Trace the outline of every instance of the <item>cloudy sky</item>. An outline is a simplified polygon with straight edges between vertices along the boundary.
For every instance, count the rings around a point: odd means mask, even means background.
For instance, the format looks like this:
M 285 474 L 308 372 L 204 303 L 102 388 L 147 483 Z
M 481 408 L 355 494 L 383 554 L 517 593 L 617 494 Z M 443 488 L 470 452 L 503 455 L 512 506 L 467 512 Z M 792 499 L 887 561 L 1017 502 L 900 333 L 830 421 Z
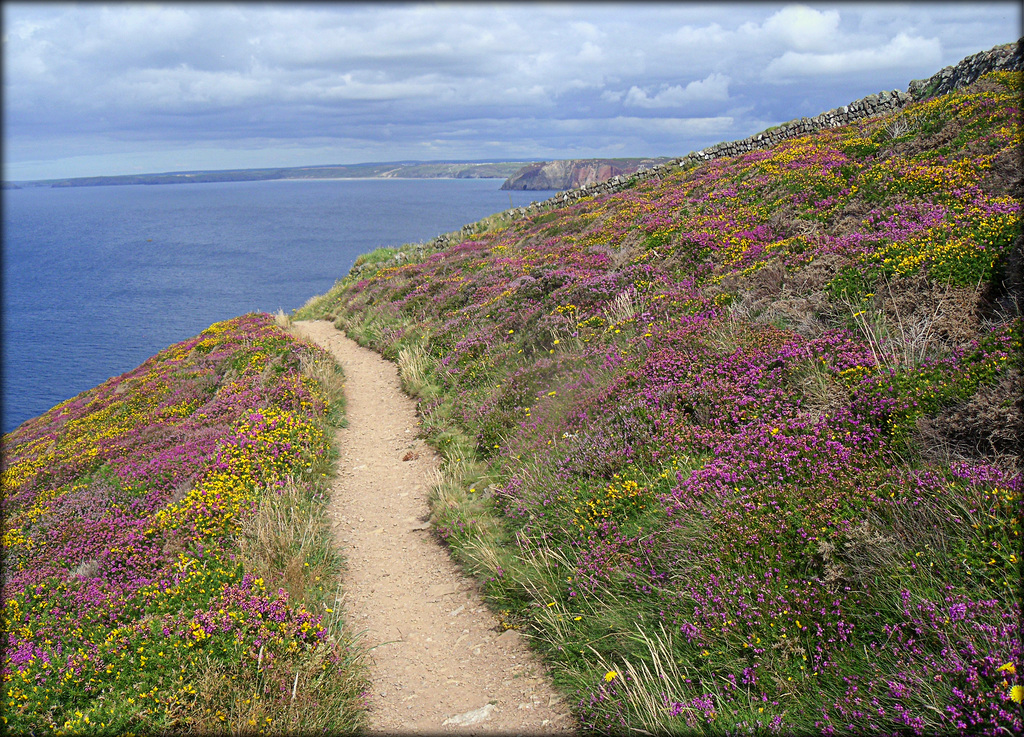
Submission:
M 976 52 L 1016 40 L 1022 31 L 1018 2 L 784 4 L 780 3 L 373 3 L 245 4 L 171 3 L 65 4 L 3 2 L 3 175 L 12 180 L 208 169 L 292 166 L 407 160 L 487 160 L 679 155 L 725 140 L 741 138 L 792 118 L 819 113 L 881 90 L 900 89 Z

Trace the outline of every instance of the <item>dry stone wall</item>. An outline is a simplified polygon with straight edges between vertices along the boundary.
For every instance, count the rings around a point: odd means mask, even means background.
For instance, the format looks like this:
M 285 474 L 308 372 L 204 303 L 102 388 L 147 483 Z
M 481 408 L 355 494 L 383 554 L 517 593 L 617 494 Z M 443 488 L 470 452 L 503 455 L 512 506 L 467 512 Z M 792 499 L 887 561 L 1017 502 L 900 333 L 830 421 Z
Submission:
M 1024 68 L 1022 57 L 1024 53 L 1024 37 L 1016 43 L 998 46 L 965 58 L 956 65 L 947 67 L 926 80 L 915 80 L 910 83 L 908 90 L 915 100 L 919 100 L 948 93 L 971 84 L 982 75 L 991 71 L 1018 71 Z
M 676 168 L 725 156 L 730 156 L 771 147 L 786 139 L 828 128 L 844 126 L 860 119 L 878 116 L 894 112 L 912 102 L 947 93 L 971 84 L 983 74 L 993 71 L 1018 70 L 1024 69 L 1022 62 L 1023 39 L 1015 44 L 1004 45 L 967 57 L 956 65 L 945 68 L 928 79 L 912 81 L 906 90 L 881 91 L 811 118 L 804 117 L 737 141 L 720 143 L 637 173 L 631 177 L 615 177 L 605 182 L 558 193 L 547 201 L 535 204 L 544 209 L 565 204 L 585 197 L 617 191 L 630 184 L 633 178 L 641 180 L 660 176 Z
M 950 92 L 973 83 L 983 74 L 993 71 L 1023 70 L 1022 56 L 1023 38 L 1016 43 L 998 46 L 965 58 L 956 65 L 945 68 L 926 80 L 913 80 L 906 91 L 895 90 L 878 92 L 811 118 L 803 117 L 740 140 L 721 143 L 637 172 L 628 176 L 616 176 L 606 181 L 560 192 L 549 199 L 500 213 L 497 218 L 518 219 L 570 204 L 584 198 L 617 192 L 649 178 L 658 178 L 681 167 L 714 159 L 772 147 L 781 141 L 827 128 L 843 126 L 860 119 L 878 116 L 894 112 L 910 103 Z M 414 246 L 392 258 L 394 266 L 465 240 L 477 230 L 475 224 L 467 224 L 460 230 L 440 235 L 427 243 Z M 372 266 L 363 265 L 353 268 L 350 274 L 357 275 Z

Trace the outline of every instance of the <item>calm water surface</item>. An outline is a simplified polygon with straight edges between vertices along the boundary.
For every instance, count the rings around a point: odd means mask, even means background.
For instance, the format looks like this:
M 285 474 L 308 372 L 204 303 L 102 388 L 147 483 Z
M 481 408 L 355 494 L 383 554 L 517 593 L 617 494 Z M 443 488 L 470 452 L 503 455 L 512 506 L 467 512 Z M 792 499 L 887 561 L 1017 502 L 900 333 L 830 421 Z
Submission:
M 358 255 L 382 246 L 424 241 L 493 213 L 547 197 L 545 193 L 500 191 L 501 180 L 307 180 L 152 186 L 6 189 L 3 194 L 3 261 L 2 424 L 4 433 L 70 397 L 134 368 L 161 349 L 199 333 L 213 323 L 253 311 L 293 310 L 346 274 Z

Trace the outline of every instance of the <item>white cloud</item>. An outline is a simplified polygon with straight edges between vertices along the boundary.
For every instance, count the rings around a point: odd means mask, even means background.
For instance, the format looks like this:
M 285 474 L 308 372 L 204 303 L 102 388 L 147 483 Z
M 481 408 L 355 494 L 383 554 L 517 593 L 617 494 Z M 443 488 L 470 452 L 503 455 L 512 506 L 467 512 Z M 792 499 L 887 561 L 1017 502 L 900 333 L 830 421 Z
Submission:
M 802 77 L 822 77 L 914 66 L 925 64 L 939 71 L 942 47 L 940 40 L 913 37 L 902 32 L 882 47 L 857 49 L 828 53 L 808 53 L 788 51 L 780 57 L 771 61 L 764 71 L 764 77 L 769 80 L 779 82 Z
M 309 102 L 364 101 L 377 101 L 436 97 L 444 94 L 443 83 L 438 80 L 435 75 L 425 75 L 420 78 L 412 78 L 393 82 L 383 75 L 364 72 L 362 73 L 347 73 L 318 79 L 292 89 L 290 93 L 298 99 Z
M 623 104 L 630 106 L 648 108 L 679 107 L 698 101 L 724 101 L 728 99 L 728 87 L 731 80 L 728 76 L 716 73 L 712 73 L 702 80 L 692 81 L 684 87 L 679 85 L 665 86 L 653 95 L 637 86 L 632 86 L 626 94 Z
M 822 51 L 835 44 L 840 18 L 839 10 L 831 10 L 823 12 L 801 5 L 791 5 L 785 7 L 768 18 L 762 25 L 763 31 L 769 35 L 779 39 L 787 46 L 798 51 Z
M 667 35 L 666 40 L 683 48 L 691 48 L 698 47 L 703 48 L 716 47 L 729 42 L 735 33 L 727 30 L 717 23 L 712 23 L 705 26 L 684 25 Z
M 137 105 L 167 112 L 190 109 L 199 106 L 214 108 L 249 104 L 269 94 L 272 88 L 268 80 L 252 77 L 235 71 L 215 72 L 193 69 L 184 64 L 173 70 L 139 70 L 128 73 L 105 86 L 105 91 Z
M 650 130 L 659 134 L 670 134 L 682 137 L 716 135 L 727 137 L 735 122 L 730 116 L 718 116 L 695 118 L 647 118 L 623 116 L 612 119 L 612 124 L 624 130 L 639 132 L 645 130 Z
M 711 134 L 720 134 L 727 135 L 734 125 L 733 118 L 726 116 L 700 117 L 689 118 L 679 117 L 654 117 L 617 116 L 600 120 L 576 118 L 552 121 L 551 126 L 555 131 L 578 134 L 589 132 L 599 132 L 609 134 L 632 134 L 645 132 L 658 135 L 670 134 L 678 137 L 700 136 Z

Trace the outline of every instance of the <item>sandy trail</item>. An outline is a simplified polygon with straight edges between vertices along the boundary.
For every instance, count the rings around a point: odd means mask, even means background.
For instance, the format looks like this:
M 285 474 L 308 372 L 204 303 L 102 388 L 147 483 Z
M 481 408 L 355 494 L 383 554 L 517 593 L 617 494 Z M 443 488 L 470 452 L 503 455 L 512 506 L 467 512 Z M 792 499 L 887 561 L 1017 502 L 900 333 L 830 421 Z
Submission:
M 414 402 L 401 391 L 396 366 L 352 341 L 326 321 L 295 322 L 294 333 L 329 350 L 345 370 L 348 427 L 337 431 L 336 440 L 340 453 L 329 512 L 337 544 L 347 559 L 344 583 L 349 626 L 371 650 L 370 731 L 382 733 L 438 733 L 567 734 L 573 731 L 572 720 L 550 683 L 542 665 L 516 631 L 503 632 L 495 616 L 483 605 L 474 582 L 464 576 L 427 527 L 429 512 L 427 496 L 440 464 L 435 452 L 418 437 Z

